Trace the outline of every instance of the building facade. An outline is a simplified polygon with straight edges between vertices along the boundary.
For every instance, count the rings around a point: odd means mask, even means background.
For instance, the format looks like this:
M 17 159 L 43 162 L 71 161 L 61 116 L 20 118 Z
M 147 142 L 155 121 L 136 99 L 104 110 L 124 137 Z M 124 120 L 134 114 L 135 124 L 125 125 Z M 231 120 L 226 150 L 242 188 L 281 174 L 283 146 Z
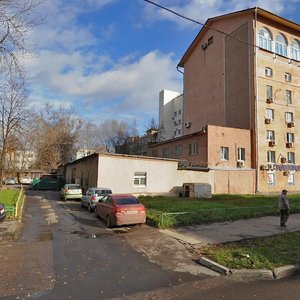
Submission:
M 297 184 L 300 180 L 300 137 L 299 127 L 300 115 L 300 25 L 280 17 L 260 8 L 257 7 L 208 19 L 182 58 L 178 66 L 184 69 L 184 98 L 183 113 L 185 122 L 190 126 L 183 126 L 183 136 L 180 140 L 183 148 L 189 149 L 191 136 L 208 128 L 207 139 L 215 143 L 206 142 L 203 147 L 200 138 L 198 142 L 199 158 L 201 155 L 201 163 L 212 169 L 217 168 L 231 172 L 233 176 L 237 172 L 241 171 L 235 167 L 249 168 L 255 172 L 254 191 L 264 193 L 277 192 L 284 188 L 293 191 L 299 191 Z M 240 136 L 235 129 L 243 129 L 248 140 L 247 146 L 239 148 Z M 157 146 L 157 153 L 167 147 L 166 143 Z M 227 145 L 238 145 L 235 150 L 227 150 Z M 148 149 L 151 156 L 156 149 L 153 147 Z M 214 129 L 215 136 L 209 132 Z M 170 140 L 171 145 L 178 142 Z M 212 160 L 211 152 L 216 154 Z M 220 137 L 223 144 L 218 143 Z M 240 184 L 238 178 L 235 185 Z M 218 132 L 226 134 L 221 136 Z M 226 135 L 226 140 L 221 139 Z M 166 150 L 161 156 L 166 155 Z M 194 159 L 190 155 L 189 160 Z
M 158 137 L 160 141 L 168 140 L 174 138 L 182 136 L 183 134 L 184 121 L 183 116 L 183 95 L 177 92 L 168 90 L 162 90 L 159 94 L 159 125 L 158 123 L 159 132 Z

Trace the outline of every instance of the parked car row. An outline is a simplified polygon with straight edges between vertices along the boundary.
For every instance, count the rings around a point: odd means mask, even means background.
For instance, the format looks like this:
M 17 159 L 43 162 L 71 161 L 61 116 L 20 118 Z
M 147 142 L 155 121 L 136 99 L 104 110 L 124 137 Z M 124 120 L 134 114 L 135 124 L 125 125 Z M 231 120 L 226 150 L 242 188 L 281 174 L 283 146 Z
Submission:
M 113 194 L 111 189 L 102 187 L 91 187 L 83 194 L 80 184 L 65 184 L 61 191 L 61 199 L 65 200 L 72 199 L 76 200 L 81 199 L 81 207 L 87 208 L 89 212 L 95 212 L 95 216 L 103 219 L 106 223 L 107 227 L 135 224 L 144 224 L 146 221 L 146 210 L 143 204 L 141 204 L 137 198 L 131 194 Z
M 27 176 L 23 176 L 25 177 L 20 177 L 19 179 L 19 183 L 21 184 L 28 185 L 32 184 L 33 179 Z M 17 184 L 17 179 L 14 177 L 8 177 L 3 180 L 3 184 L 8 185 L 13 185 Z

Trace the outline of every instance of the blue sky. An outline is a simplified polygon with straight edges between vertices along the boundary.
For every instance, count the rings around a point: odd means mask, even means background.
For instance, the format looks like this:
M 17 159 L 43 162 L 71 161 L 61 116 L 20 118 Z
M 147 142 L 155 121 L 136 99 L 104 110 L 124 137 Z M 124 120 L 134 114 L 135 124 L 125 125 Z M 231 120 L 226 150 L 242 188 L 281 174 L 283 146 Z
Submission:
M 31 36 L 33 42 L 37 43 L 35 58 L 23 61 L 29 74 L 32 78 L 31 93 L 30 99 L 36 108 L 42 108 L 44 103 L 49 103 L 57 107 L 73 108 L 76 113 L 91 122 L 98 124 L 107 119 L 123 120 L 129 122 L 135 121 L 142 134 L 150 120 L 158 117 L 158 94 L 163 88 L 182 92 L 182 76 L 176 69 L 178 62 L 200 29 L 199 25 L 179 18 L 142 0 L 46 0 L 38 9 L 47 16 L 47 22 L 34 29 Z M 258 6 L 300 24 L 300 0 L 244 0 L 152 0 L 157 3 L 203 23 L 209 18 L 233 11 Z

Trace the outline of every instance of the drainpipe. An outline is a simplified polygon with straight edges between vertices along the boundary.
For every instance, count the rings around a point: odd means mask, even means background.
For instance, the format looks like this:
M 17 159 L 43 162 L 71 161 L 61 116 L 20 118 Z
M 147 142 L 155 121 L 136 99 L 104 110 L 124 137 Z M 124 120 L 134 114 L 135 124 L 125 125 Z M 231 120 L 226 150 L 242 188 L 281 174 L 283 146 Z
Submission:
M 254 96 L 255 102 L 254 109 L 255 121 L 253 125 L 255 125 L 253 127 L 255 131 L 256 153 L 255 157 L 256 175 L 256 193 L 259 192 L 259 181 L 260 183 L 259 174 L 259 168 L 258 164 L 259 158 L 259 140 L 258 136 L 259 132 L 258 111 L 258 82 L 257 67 L 258 63 L 257 52 L 257 47 L 254 47 L 255 63 L 254 67 L 255 85 L 254 90 L 255 94 Z M 257 7 L 255 7 L 255 38 L 254 43 L 256 46 L 257 42 Z

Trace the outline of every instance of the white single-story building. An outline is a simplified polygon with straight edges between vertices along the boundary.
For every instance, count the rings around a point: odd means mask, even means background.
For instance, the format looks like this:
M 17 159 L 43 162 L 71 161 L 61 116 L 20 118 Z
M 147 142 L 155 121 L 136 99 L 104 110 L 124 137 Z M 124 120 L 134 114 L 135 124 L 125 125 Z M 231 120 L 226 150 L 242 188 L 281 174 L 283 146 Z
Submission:
M 136 156 L 117 154 L 101 154 L 95 153 L 77 160 L 64 166 L 64 170 L 66 183 L 76 183 L 81 184 L 84 190 L 91 186 L 105 187 L 109 188 L 115 193 L 130 193 L 138 195 L 144 194 L 153 195 L 163 194 L 178 195 L 181 190 L 184 183 L 210 183 L 214 180 L 208 172 L 202 172 L 194 170 L 182 170 L 178 169 L 179 160 L 140 156 Z

